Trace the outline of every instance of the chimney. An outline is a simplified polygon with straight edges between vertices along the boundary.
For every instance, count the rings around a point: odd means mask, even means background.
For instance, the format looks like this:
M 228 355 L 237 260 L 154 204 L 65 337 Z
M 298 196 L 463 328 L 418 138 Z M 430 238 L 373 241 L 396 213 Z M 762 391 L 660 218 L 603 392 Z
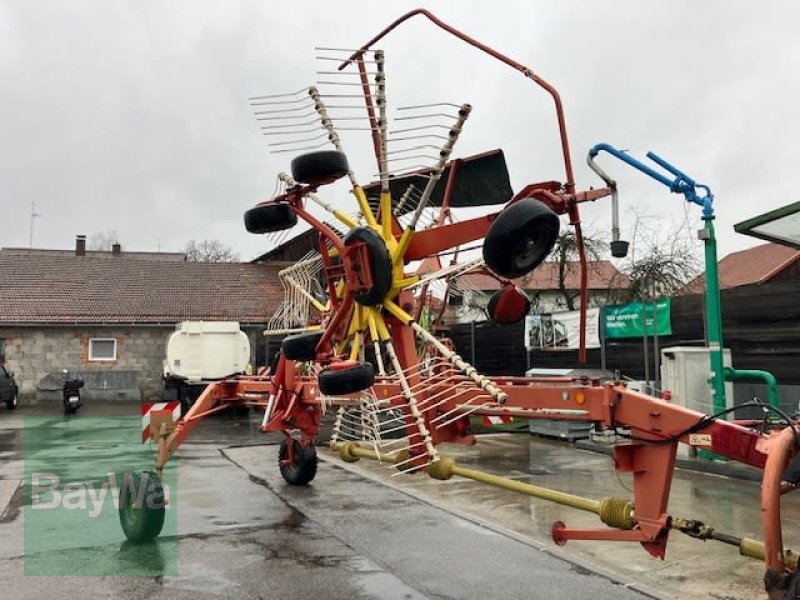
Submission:
M 112 246 L 112 255 L 120 255 L 121 253 L 121 244 L 117 242 L 115 242 Z
M 75 256 L 85 256 L 86 250 L 86 235 L 76 235 Z

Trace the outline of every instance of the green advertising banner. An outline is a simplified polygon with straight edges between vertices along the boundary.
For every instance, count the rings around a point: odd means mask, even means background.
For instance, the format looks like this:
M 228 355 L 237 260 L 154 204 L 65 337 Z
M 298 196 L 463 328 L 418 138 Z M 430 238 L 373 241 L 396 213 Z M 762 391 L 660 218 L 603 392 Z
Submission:
M 663 336 L 672 334 L 671 323 L 671 298 L 663 298 L 654 303 L 650 302 L 646 303 L 636 302 L 619 305 L 609 305 L 604 307 L 604 326 L 606 339 L 649 336 L 655 335 Z

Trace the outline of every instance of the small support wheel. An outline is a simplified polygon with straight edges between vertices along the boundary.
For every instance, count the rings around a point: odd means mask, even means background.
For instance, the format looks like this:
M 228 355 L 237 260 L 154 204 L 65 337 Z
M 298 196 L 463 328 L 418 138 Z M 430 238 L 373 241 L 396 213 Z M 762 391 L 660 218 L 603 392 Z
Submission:
M 346 395 L 359 392 L 369 388 L 374 384 L 374 367 L 369 363 L 351 363 L 339 368 L 330 368 L 320 373 L 318 378 L 319 388 L 322 394 L 335 396 L 340 395 Z
M 162 483 L 157 474 L 151 471 L 137 471 L 124 474 L 122 483 L 120 487 L 119 508 L 119 518 L 124 533 L 128 540 L 135 543 L 141 543 L 150 541 L 157 537 L 162 529 L 165 518 L 166 497 Z
M 525 198 L 509 206 L 499 214 L 485 237 L 483 247 L 483 257 L 490 269 L 501 276 L 511 279 L 527 274 L 537 267 L 547 256 L 552 249 L 558 236 L 560 223 L 557 215 L 547 206 L 541 202 L 531 198 Z
M 333 151 L 320 151 L 308 153 L 295 157 L 291 163 L 292 177 L 298 182 L 308 184 L 316 187 L 334 182 L 347 174 L 349 169 L 345 153 Z
M 282 340 L 281 349 L 285 357 L 290 360 L 297 361 L 310 361 L 315 359 L 316 355 L 316 348 L 325 333 L 319 330 L 319 332 L 303 333 L 292 335 L 287 337 Z
M 281 203 L 270 203 L 258 205 L 245 212 L 244 217 L 245 226 L 248 232 L 255 234 L 262 234 L 289 229 L 296 225 L 298 221 L 297 215 L 289 204 Z
M 306 485 L 312 481 L 316 475 L 318 464 L 318 460 L 315 447 L 311 445 L 303 447 L 297 439 L 291 439 L 293 463 L 288 464 L 289 454 L 288 440 L 284 439 L 281 443 L 279 449 L 279 466 L 281 474 L 285 481 L 291 485 Z

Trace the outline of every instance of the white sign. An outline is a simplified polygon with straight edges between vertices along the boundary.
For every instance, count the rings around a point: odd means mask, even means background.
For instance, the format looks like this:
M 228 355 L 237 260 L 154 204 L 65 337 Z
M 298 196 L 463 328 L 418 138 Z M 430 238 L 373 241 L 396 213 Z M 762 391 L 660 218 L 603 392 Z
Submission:
M 568 311 L 568 312 L 548 314 L 528 315 L 525 322 L 525 346 L 527 350 L 573 350 L 579 348 L 580 322 L 580 311 Z M 592 308 L 587 310 L 586 335 L 586 348 L 600 348 L 599 329 L 600 308 Z

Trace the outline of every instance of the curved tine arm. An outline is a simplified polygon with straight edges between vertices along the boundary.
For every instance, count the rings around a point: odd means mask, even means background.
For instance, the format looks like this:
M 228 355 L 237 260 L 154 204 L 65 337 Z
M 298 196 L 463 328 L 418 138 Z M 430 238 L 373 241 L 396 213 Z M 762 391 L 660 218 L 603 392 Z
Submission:
M 355 60 L 359 59 L 370 47 L 408 19 L 419 14 L 423 15 L 440 28 L 520 72 L 528 78 L 532 80 L 549 93 L 553 99 L 555 106 L 560 134 L 566 177 L 565 190 L 569 193 L 573 193 L 575 189 L 574 180 L 562 103 L 557 90 L 545 80 L 538 76 L 529 68 L 519 63 L 474 39 L 439 19 L 426 9 L 418 8 L 407 13 L 396 20 L 365 44 L 338 67 L 339 71 L 344 69 Z

